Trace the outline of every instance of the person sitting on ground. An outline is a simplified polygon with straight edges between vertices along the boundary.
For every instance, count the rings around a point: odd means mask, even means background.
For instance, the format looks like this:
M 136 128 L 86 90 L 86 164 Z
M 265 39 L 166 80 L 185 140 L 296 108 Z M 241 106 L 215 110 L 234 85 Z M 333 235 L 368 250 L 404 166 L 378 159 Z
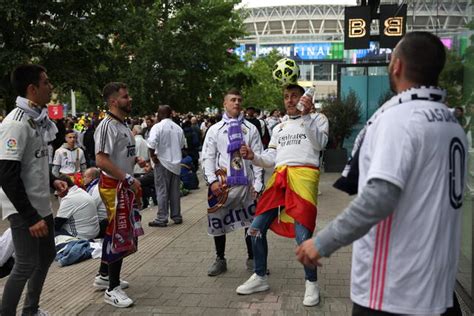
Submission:
M 152 199 L 154 206 L 158 205 L 157 200 L 154 182 L 154 173 L 153 168 L 150 162 L 147 162 L 143 169 L 145 173 L 138 177 L 137 178 L 140 182 L 142 186 L 142 210 L 150 206 L 150 198 Z
M 187 152 L 184 148 L 182 152 L 183 158 L 181 161 L 181 167 L 180 178 L 185 189 L 190 190 L 195 190 L 199 188 L 199 181 L 196 174 L 195 170 L 195 166 L 193 164 L 193 159 Z
M 76 186 L 68 176 L 62 175 L 58 178 L 68 184 L 68 188 L 64 193 L 60 194 L 62 198 L 60 204 L 56 217 L 54 220 L 55 232 L 61 234 L 65 233 L 78 238 L 87 239 L 93 239 L 97 237 L 99 233 L 99 222 L 97 214 L 97 210 L 93 199 L 86 191 Z
M 99 223 L 99 231 L 98 238 L 103 238 L 104 236 L 105 230 L 108 224 L 107 212 L 104 204 L 101 198 L 98 185 L 100 174 L 100 169 L 92 167 L 85 170 L 83 177 L 83 182 L 86 190 L 93 199 L 95 206 L 97 210 L 97 214 Z
M 9 227 L 4 233 L 4 234 L 0 236 L 0 279 L 10 274 L 14 264 L 14 247 L 12 237 L 11 230 Z

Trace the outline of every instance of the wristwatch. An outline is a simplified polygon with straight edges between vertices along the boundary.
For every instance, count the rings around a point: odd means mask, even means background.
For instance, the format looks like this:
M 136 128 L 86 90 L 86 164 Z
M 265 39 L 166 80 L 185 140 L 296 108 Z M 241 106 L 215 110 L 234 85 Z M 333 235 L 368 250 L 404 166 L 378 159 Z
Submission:
M 125 179 L 125 180 L 129 186 L 132 186 L 135 181 L 135 177 L 134 179 L 130 174 L 126 174 Z

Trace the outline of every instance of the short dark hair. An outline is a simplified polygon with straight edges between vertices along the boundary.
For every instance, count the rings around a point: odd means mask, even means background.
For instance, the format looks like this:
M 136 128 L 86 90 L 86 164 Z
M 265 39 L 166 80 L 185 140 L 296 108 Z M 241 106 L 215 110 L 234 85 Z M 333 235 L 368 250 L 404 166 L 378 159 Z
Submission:
M 302 96 L 305 92 L 305 89 L 301 86 L 297 84 L 289 84 L 285 86 L 284 86 L 283 90 L 285 91 L 286 90 L 298 90 L 301 94 Z
M 120 89 L 127 89 L 127 85 L 125 83 L 121 82 L 110 82 L 105 85 L 102 92 L 103 100 L 107 103 L 110 97 L 111 96 L 116 93 L 119 92 Z
M 250 106 L 246 108 L 246 111 L 250 111 L 248 110 L 256 112 L 256 108 L 252 106 Z
M 71 187 L 75 185 L 71 178 L 69 176 L 62 174 L 57 178 L 57 179 L 61 180 L 65 182 L 66 182 L 68 187 Z
M 229 88 L 231 89 L 227 90 L 224 96 L 224 97 L 228 95 L 236 95 L 241 96 L 241 92 L 236 88 Z
M 160 105 L 158 108 L 158 113 L 161 119 L 162 118 L 170 118 L 172 113 L 172 110 L 170 106 L 168 105 Z
M 41 73 L 46 72 L 46 70 L 43 66 L 35 64 L 25 64 L 19 66 L 15 68 L 11 74 L 11 82 L 12 86 L 19 96 L 26 97 L 27 88 L 30 84 L 39 85 L 40 77 Z
M 73 133 L 75 134 L 75 131 L 71 129 L 65 131 L 65 135 L 67 135 Z
M 440 39 L 434 34 L 427 32 L 412 32 L 406 34 L 397 46 L 395 53 L 395 57 L 401 58 L 406 65 L 406 70 L 405 75 L 407 79 L 419 85 L 432 86 L 438 85 L 438 78 L 445 64 L 446 58 L 446 50 Z

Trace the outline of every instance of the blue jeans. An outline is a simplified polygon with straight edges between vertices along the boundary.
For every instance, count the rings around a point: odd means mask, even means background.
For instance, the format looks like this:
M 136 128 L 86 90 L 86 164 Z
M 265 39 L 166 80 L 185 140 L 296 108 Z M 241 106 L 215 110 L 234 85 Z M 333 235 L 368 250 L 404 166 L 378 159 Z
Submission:
M 267 268 L 268 245 L 266 235 L 269 228 L 274 219 L 278 217 L 278 209 L 276 208 L 261 214 L 255 217 L 249 229 L 248 234 L 252 236 L 252 244 L 254 256 L 254 270 L 257 275 L 261 276 L 265 276 Z M 299 245 L 304 241 L 311 238 L 313 233 L 305 227 L 297 222 L 295 222 L 295 232 L 297 245 Z M 317 269 L 315 268 L 304 266 L 305 275 L 305 279 L 313 282 L 317 280 Z

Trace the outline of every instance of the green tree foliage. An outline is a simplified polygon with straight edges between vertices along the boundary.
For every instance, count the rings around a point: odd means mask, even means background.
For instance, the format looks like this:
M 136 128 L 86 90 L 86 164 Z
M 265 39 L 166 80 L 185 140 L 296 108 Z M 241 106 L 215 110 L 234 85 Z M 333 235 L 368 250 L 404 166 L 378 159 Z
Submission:
M 20 1 L 0 2 L 0 95 L 10 108 L 13 104 L 13 94 L 9 82 L 10 71 L 18 64 L 32 62 L 46 65 L 49 75 L 61 95 L 67 95 L 70 88 L 79 91 L 89 104 L 86 108 L 93 111 L 101 103 L 100 92 L 104 84 L 110 81 L 124 81 L 128 83 L 134 100 L 134 114 L 152 113 L 159 104 L 168 104 L 180 111 L 198 110 L 208 106 L 208 96 L 211 88 L 216 85 L 216 80 L 236 59 L 226 51 L 235 47 L 234 40 L 243 36 L 242 16 L 233 9 L 238 0 L 202 0 L 161 1 L 145 0 L 82 1 L 78 0 L 61 1 L 53 0 L 36 1 L 32 0 Z
M 274 49 L 270 54 L 259 58 L 250 63 L 249 70 L 253 79 L 243 86 L 244 106 L 252 106 L 257 108 L 270 110 L 283 107 L 282 85 L 272 78 L 272 72 L 274 65 L 282 56 L 277 53 Z
M 153 26 L 148 35 L 137 49 L 133 59 L 130 64 L 130 83 L 135 96 L 135 102 L 143 112 L 148 112 L 155 110 L 158 104 L 168 104 L 178 111 L 197 111 L 209 106 L 208 99 L 212 87 L 216 85 L 216 80 L 226 68 L 229 63 L 235 62 L 235 56 L 230 56 L 229 50 L 235 46 L 235 40 L 244 34 L 242 20 L 237 11 L 233 10 L 236 1 L 183 1 L 179 2 L 163 1 L 152 6 L 149 11 Z
M 447 102 L 450 107 L 460 106 L 463 105 L 462 94 L 464 70 L 464 66 L 462 58 L 456 53 L 451 51 L 447 51 L 447 57 L 444 69 L 440 75 L 439 83 L 441 87 L 447 90 Z
M 463 94 L 466 105 L 470 105 L 471 107 L 470 112 L 474 106 L 474 33 L 470 38 L 471 45 L 467 49 L 465 53 L 464 60 L 465 69 L 464 74 L 464 87 Z M 472 22 L 468 25 L 470 30 L 474 30 L 474 21 L 470 21 Z
M 2 1 L 0 5 L 0 73 L 0 95 L 5 96 L 7 106 L 11 107 L 13 102 L 13 94 L 9 82 L 10 71 L 17 65 L 23 63 L 41 63 L 48 69 L 48 73 L 59 92 L 71 89 L 79 90 L 92 102 L 98 99 L 100 88 L 105 81 L 112 77 L 106 65 L 114 63 L 109 53 L 111 49 L 110 38 L 121 31 L 122 19 L 126 19 L 128 12 L 127 1 L 116 0 L 107 2 L 97 0 L 85 1 L 60 1 L 50 0 L 38 1 L 31 0 L 27 1 Z
M 351 89 L 348 94 L 341 99 L 337 98 L 329 99 L 323 101 L 323 113 L 327 116 L 329 123 L 329 135 L 331 147 L 338 149 L 343 148 L 343 143 L 345 139 L 351 135 L 352 129 L 359 121 L 360 117 L 360 102 L 354 90 Z

